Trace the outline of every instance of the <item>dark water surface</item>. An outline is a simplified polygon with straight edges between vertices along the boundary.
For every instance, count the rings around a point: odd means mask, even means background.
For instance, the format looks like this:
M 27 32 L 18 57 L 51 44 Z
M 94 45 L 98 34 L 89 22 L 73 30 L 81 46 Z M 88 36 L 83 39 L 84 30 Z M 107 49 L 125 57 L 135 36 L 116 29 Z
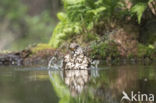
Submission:
M 23 67 L 12 67 L 0 66 L 0 103 L 119 103 L 123 95 L 122 92 L 125 91 L 129 96 L 132 91 L 137 94 L 152 94 L 156 97 L 156 65 L 150 65 L 146 66 L 142 65 L 124 65 L 120 66 L 116 66 L 108 67 L 102 66 L 97 70 L 78 70 L 54 71 L 50 70 L 49 72 L 46 68 L 30 67 L 27 68 Z M 139 103 L 156 103 L 154 102 L 150 102 L 136 102 Z

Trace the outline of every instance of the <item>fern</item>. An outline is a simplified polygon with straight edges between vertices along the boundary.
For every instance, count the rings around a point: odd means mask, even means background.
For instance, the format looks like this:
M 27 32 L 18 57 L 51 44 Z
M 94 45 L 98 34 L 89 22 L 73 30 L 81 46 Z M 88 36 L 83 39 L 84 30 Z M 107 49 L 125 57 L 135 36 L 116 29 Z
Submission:
M 131 11 L 132 13 L 136 13 L 138 21 L 140 24 L 142 16 L 147 7 L 147 4 L 145 3 L 138 3 L 132 7 Z
M 139 24 L 141 23 L 141 20 L 142 16 L 147 8 L 148 7 L 148 3 L 152 2 L 153 1 L 155 0 L 132 0 L 133 4 L 133 7 L 131 9 L 130 14 L 134 15 L 135 13 L 137 15 L 137 19 Z
M 127 10 L 123 9 L 123 8 L 128 5 L 124 5 L 124 0 L 63 0 L 64 6 L 64 12 L 58 13 L 58 15 L 57 15 L 60 21 L 60 22 L 56 27 L 53 33 L 50 43 L 53 47 L 58 47 L 59 45 L 62 41 L 67 39 L 74 35 L 80 34 L 84 34 L 85 33 L 81 33 L 85 31 L 86 35 L 88 35 L 87 32 L 93 30 L 95 26 L 95 24 L 97 24 L 101 21 L 103 21 L 105 24 L 106 25 L 115 20 L 122 19 L 122 17 L 124 17 L 130 14 L 133 16 L 137 16 L 137 19 L 140 24 L 141 20 L 143 14 L 147 7 L 149 1 L 150 2 L 154 0 L 131 0 L 133 4 L 131 9 L 130 12 Z M 96 34 L 96 31 L 95 33 L 92 34 Z

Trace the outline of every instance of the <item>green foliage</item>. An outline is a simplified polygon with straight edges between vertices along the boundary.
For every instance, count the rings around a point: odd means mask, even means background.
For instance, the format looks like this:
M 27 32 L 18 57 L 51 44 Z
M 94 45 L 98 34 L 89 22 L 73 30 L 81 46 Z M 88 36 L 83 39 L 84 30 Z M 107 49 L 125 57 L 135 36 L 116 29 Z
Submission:
M 138 3 L 132 7 L 131 11 L 132 13 L 136 13 L 138 20 L 139 24 L 141 21 L 141 20 L 143 13 L 147 7 L 146 3 Z
M 147 8 L 148 7 L 148 3 L 154 1 L 152 0 L 132 0 L 134 4 L 132 8 L 131 9 L 131 13 L 132 15 L 136 14 L 137 15 L 138 23 L 141 23 L 141 19 L 144 12 Z
M 107 57 L 114 58 L 119 56 L 119 51 L 118 53 L 117 46 L 112 42 L 103 42 L 97 45 L 96 43 L 92 45 L 92 51 L 91 56 L 94 58 L 106 59 Z
M 152 45 L 150 45 L 146 46 L 142 44 L 138 44 L 138 57 L 147 57 L 154 58 L 152 57 L 156 52 L 156 48 Z
M 97 6 L 96 8 L 96 2 L 94 0 L 90 1 L 86 0 L 81 0 L 81 2 L 77 2 L 72 4 L 67 2 L 68 1 L 64 0 L 65 4 L 66 4 L 65 9 L 66 12 L 68 16 L 70 21 L 79 22 L 84 23 L 82 24 L 87 25 L 95 20 L 99 18 L 97 17 L 100 16 L 100 13 L 104 12 L 106 8 L 103 6 Z
M 121 0 L 111 0 L 113 1 L 107 0 L 70 0 L 63 0 L 65 13 L 58 13 L 58 15 L 57 15 L 60 21 L 56 27 L 52 35 L 52 37 L 49 44 L 53 46 L 51 47 L 57 48 L 62 41 L 65 40 L 66 40 L 72 36 L 75 35 L 79 34 L 84 31 L 88 31 L 85 34 L 92 38 L 90 39 L 93 40 L 93 39 L 89 33 L 89 30 L 92 30 L 94 26 L 94 24 L 98 22 L 101 18 L 108 21 L 108 23 L 112 16 L 113 18 L 114 13 L 119 14 L 115 10 L 118 6 L 118 2 Z
M 52 47 L 56 48 L 60 46 L 58 45 L 65 40 L 66 40 L 78 34 L 83 34 L 88 35 L 100 21 L 103 21 L 105 25 L 109 27 L 110 23 L 116 20 L 122 20 L 125 16 L 129 15 L 136 16 L 137 14 L 138 21 L 140 24 L 142 16 L 147 7 L 148 2 L 150 2 L 153 0 L 131 0 L 132 4 L 133 4 L 131 10 L 123 9 L 128 5 L 125 5 L 124 0 L 63 0 L 64 6 L 64 13 L 58 13 L 58 17 L 60 21 L 56 27 L 53 33 L 49 44 L 53 46 Z M 93 34 L 97 34 L 95 31 Z M 94 40 L 93 38 L 90 40 Z
M 52 37 L 49 43 L 52 47 L 57 48 L 63 39 L 64 40 L 65 40 L 74 34 L 79 34 L 81 30 L 80 25 L 80 23 L 76 22 L 71 22 L 67 19 L 66 14 L 62 13 L 60 13 L 57 15 L 60 20 L 60 21 L 57 26 L 56 26 L 52 35 Z

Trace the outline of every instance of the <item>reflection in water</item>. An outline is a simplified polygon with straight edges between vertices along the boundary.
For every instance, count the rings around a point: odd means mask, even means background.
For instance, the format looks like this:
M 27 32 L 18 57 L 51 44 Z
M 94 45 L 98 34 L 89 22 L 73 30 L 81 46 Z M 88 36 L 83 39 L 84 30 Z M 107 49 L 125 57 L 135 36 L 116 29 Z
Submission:
M 120 103 L 122 96 L 122 92 L 125 91 L 129 96 L 132 90 L 134 93 L 138 93 L 139 90 L 142 93 L 149 93 L 156 94 L 156 87 L 155 89 L 156 81 L 156 71 L 155 71 L 153 66 L 146 66 L 148 67 L 142 66 L 120 66 L 118 67 L 112 67 L 112 69 L 102 70 L 96 71 L 98 70 L 66 70 L 58 72 L 51 72 L 50 76 L 51 80 L 53 80 L 52 84 L 55 89 L 56 92 L 60 98 L 60 102 L 63 103 Z M 63 78 L 61 79 L 60 73 L 62 75 L 63 73 Z M 146 102 L 149 103 L 155 103 L 153 102 Z M 138 102 L 141 103 L 145 103 L 143 102 Z M 94 75 L 97 74 L 96 76 Z
M 90 74 L 89 71 L 90 70 L 64 70 L 64 79 L 65 83 L 70 89 L 72 96 L 76 96 L 76 95 L 81 93 L 89 79 Z
M 134 65 L 136 66 L 129 65 L 131 66 L 120 66 L 110 67 L 110 69 L 90 70 L 89 71 L 85 70 L 69 70 L 63 71 L 59 70 L 55 71 L 40 70 L 34 69 L 31 67 L 26 71 L 21 70 L 26 70 L 22 66 L 20 71 L 14 70 L 13 67 L 0 67 L 0 103 L 120 103 L 123 93 L 122 95 L 123 90 L 130 96 L 131 91 L 134 91 L 134 93 L 138 93 L 139 90 L 140 93 L 153 94 L 156 96 L 156 74 L 155 65 L 149 66 L 142 66 Z M 156 102 L 135 102 L 138 103 L 156 103 Z M 103 68 L 105 67 L 100 67 Z M 50 83 L 49 81 L 50 78 Z

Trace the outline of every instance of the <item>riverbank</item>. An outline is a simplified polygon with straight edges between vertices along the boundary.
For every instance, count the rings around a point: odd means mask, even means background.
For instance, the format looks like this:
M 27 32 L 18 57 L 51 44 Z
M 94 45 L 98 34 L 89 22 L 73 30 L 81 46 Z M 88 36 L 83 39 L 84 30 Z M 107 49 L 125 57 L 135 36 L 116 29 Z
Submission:
M 70 52 L 69 50 L 65 49 L 54 49 L 49 46 L 46 44 L 39 44 L 34 47 L 31 47 L 21 51 L 16 52 L 4 53 L 0 53 L 0 65 L 16 65 L 20 66 L 22 65 L 26 66 L 37 65 L 48 65 L 49 60 L 54 56 L 58 58 L 63 58 L 66 53 Z M 89 47 L 91 48 L 83 48 L 86 50 L 85 53 L 87 56 L 95 60 L 100 60 L 100 64 L 109 65 L 114 65 L 131 64 L 146 64 L 146 65 L 154 63 L 156 61 L 155 56 L 154 54 L 152 58 L 149 56 L 144 56 L 140 57 L 134 56 L 129 57 L 120 55 L 121 54 L 117 54 L 114 47 L 112 49 L 111 46 L 107 46 L 109 47 L 101 51 L 103 54 L 106 53 L 105 56 L 101 57 L 103 56 L 100 57 L 101 53 L 100 56 L 98 53 L 98 55 L 94 52 L 98 52 L 93 50 L 95 49 L 95 48 Z M 97 50 L 98 47 L 103 48 L 100 43 L 97 45 L 96 46 L 96 50 Z M 110 51 L 106 50 L 109 49 Z M 113 53 L 115 54 L 110 54 Z M 98 50 L 100 50 L 99 48 Z
M 0 53 L 0 65 L 19 65 L 17 66 L 23 65 L 27 66 L 34 65 L 47 65 L 49 61 L 51 58 L 52 57 L 57 55 L 62 56 L 61 51 L 60 53 L 58 49 L 53 49 L 46 44 L 39 44 L 34 47 L 30 47 L 25 49 L 21 51 L 15 52 L 4 53 Z
M 84 49 L 86 56 L 96 60 L 101 60 L 104 64 L 133 63 L 145 63 L 147 64 L 155 61 L 156 57 L 156 15 L 156 11 L 155 6 L 156 2 L 152 0 L 144 2 L 142 1 L 137 2 L 129 1 L 123 2 L 122 0 L 118 0 L 114 2 L 105 0 L 101 0 L 93 1 L 83 0 L 79 2 L 73 1 L 72 3 L 67 0 L 63 1 L 64 6 L 63 11 L 57 14 L 59 21 L 52 34 L 52 36 L 48 44 L 38 44 L 36 45 L 18 52 L 13 52 L 0 54 L 0 64 L 3 65 L 10 65 L 8 64 L 14 65 L 47 64 L 52 56 L 63 57 L 66 53 L 70 52 L 68 48 L 68 45 L 74 42 L 80 45 Z

